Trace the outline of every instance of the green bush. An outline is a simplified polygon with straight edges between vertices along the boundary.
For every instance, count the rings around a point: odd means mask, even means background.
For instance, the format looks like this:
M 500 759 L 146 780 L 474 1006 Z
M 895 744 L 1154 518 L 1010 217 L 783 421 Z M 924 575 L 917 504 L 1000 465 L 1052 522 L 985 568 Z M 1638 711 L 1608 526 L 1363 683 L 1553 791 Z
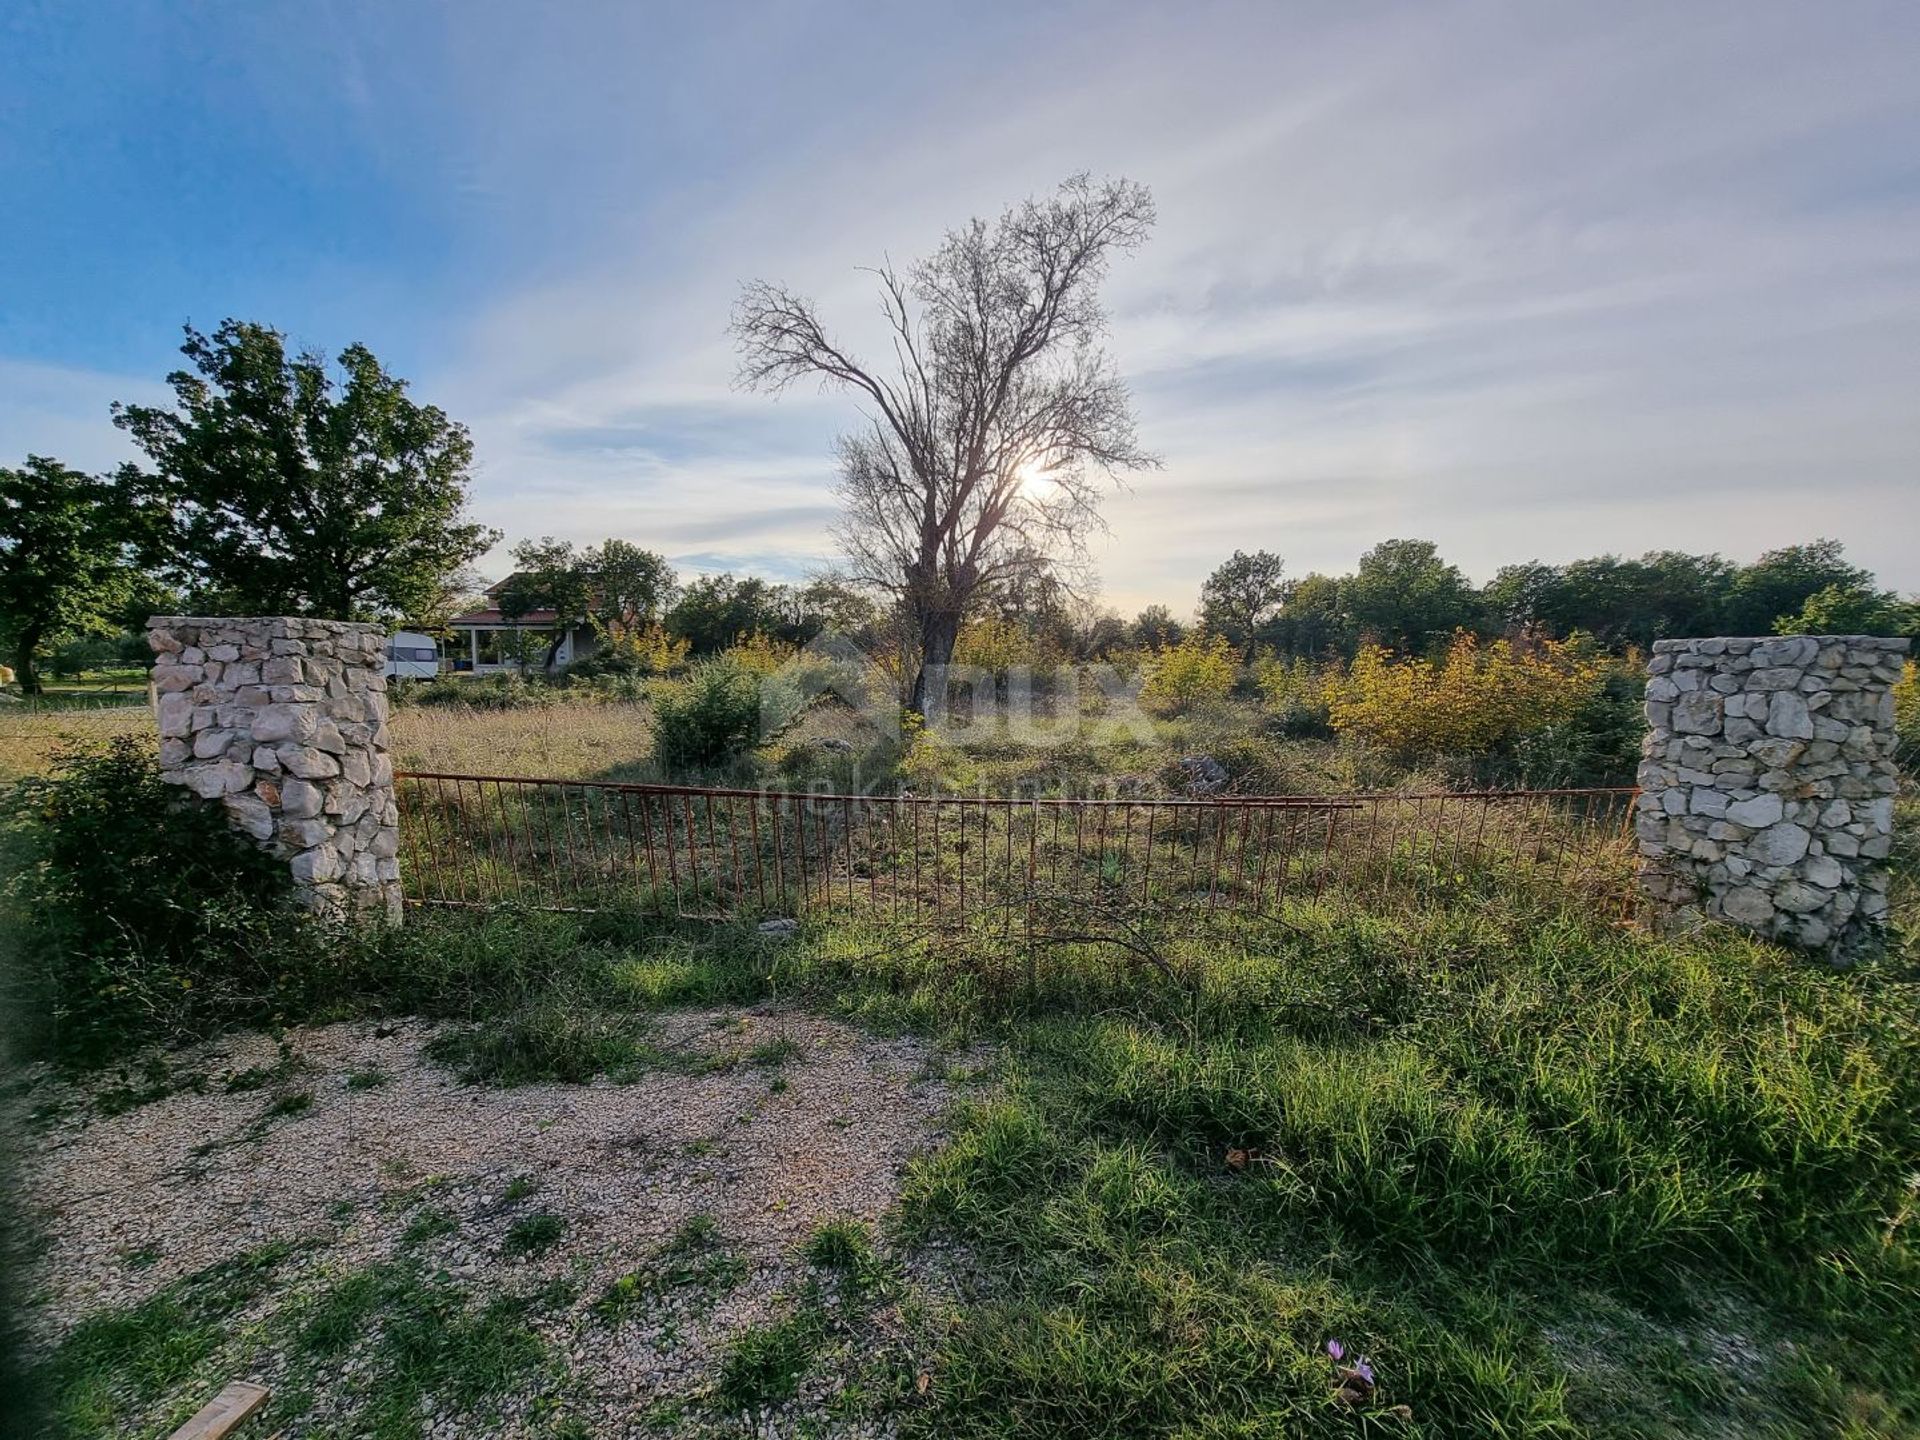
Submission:
M 661 688 L 655 695 L 655 755 L 664 765 L 704 767 L 724 764 L 771 737 L 792 720 L 800 707 L 795 687 L 776 676 L 763 676 L 730 661 L 714 660 L 697 665 L 684 682 Z
M 509 710 L 547 706 L 583 697 L 574 693 L 564 684 L 516 671 L 503 671 L 488 675 L 467 677 L 445 676 L 419 681 L 397 680 L 389 684 L 389 702 L 397 708 L 412 705 L 433 706 L 463 706 L 480 710 Z
M 134 737 L 118 737 L 101 748 L 71 749 L 57 756 L 54 776 L 19 782 L 9 809 L 9 847 L 18 859 L 7 885 L 18 944 L 6 980 L 8 1009 L 22 1027 L 26 1051 L 82 1061 L 100 1057 L 127 1043 L 176 1038 L 225 1022 L 263 991 L 264 954 L 273 941 L 272 913 L 287 902 L 286 869 L 233 832 L 220 812 L 161 781 L 156 761 Z

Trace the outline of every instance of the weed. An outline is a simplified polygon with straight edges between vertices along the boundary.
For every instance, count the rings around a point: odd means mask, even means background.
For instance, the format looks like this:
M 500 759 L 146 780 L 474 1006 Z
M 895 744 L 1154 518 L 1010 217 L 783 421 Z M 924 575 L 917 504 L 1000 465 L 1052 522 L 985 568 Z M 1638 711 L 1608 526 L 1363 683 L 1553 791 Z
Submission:
M 802 1308 L 779 1322 L 746 1328 L 731 1341 L 722 1358 L 715 1387 L 716 1399 L 729 1409 L 757 1409 L 793 1396 L 802 1377 L 812 1365 L 824 1337 L 824 1327 L 818 1314 L 810 1308 Z
M 515 1220 L 508 1229 L 503 1242 L 503 1252 L 516 1257 L 544 1253 L 558 1243 L 566 1228 L 566 1222 L 559 1216 L 546 1211 Z
M 804 1047 L 789 1036 L 782 1036 L 757 1046 L 748 1052 L 746 1058 L 749 1064 L 765 1068 L 778 1068 L 800 1057 L 804 1052 Z
M 271 1101 L 265 1112 L 266 1118 L 287 1118 L 304 1113 L 310 1109 L 313 1103 L 314 1097 L 312 1092 L 303 1090 L 286 1092 L 278 1095 Z
M 848 1218 L 824 1220 L 808 1238 L 803 1247 L 803 1254 L 810 1263 L 821 1268 L 852 1274 L 872 1266 L 876 1259 L 868 1229 L 861 1222 Z
M 388 1084 L 391 1078 L 386 1072 L 376 1069 L 352 1071 L 345 1078 L 345 1086 L 348 1090 L 359 1091 L 377 1088 Z

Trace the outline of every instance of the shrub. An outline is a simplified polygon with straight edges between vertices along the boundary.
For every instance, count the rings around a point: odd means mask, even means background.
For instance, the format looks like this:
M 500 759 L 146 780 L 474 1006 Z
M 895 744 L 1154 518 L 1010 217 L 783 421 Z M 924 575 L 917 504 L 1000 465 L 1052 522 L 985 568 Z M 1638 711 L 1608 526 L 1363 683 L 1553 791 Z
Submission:
M 1363 645 L 1345 677 L 1328 688 L 1330 720 L 1337 732 L 1403 754 L 1482 755 L 1526 733 L 1572 720 L 1603 683 L 1604 667 L 1561 642 L 1499 640 L 1483 647 L 1470 632 L 1460 631 L 1442 659 L 1397 658 L 1378 645 Z
M 677 673 L 686 667 L 691 647 L 689 641 L 672 636 L 657 624 L 609 633 L 594 654 L 569 667 L 569 675 L 574 677 L 664 675 Z
M 800 704 L 793 687 L 774 676 L 763 676 L 724 658 L 698 664 L 684 682 L 662 689 L 655 697 L 655 752 L 661 763 L 671 766 L 711 766 L 726 763 L 777 733 L 796 716 Z
M 522 672 L 509 670 L 487 675 L 462 678 L 450 676 L 415 682 L 401 680 L 390 683 L 388 694 L 393 706 L 462 706 L 479 710 L 500 711 L 539 707 L 561 703 L 570 698 L 566 688 L 540 677 L 530 677 Z
M 796 648 L 773 639 L 757 630 L 739 638 L 734 645 L 723 652 L 721 658 L 755 675 L 770 676 L 783 668 L 797 653 Z
M 1267 654 L 1256 664 L 1256 685 L 1269 707 L 1269 727 L 1276 736 L 1289 739 L 1328 739 L 1334 735 L 1328 699 L 1331 688 L 1341 678 L 1337 666 L 1316 664 L 1303 658 L 1283 662 Z
M 10 1009 L 34 1029 L 25 1037 L 31 1049 L 75 1060 L 93 1060 L 126 1043 L 191 1034 L 225 1023 L 267 989 L 259 959 L 272 945 L 271 913 L 284 903 L 290 886 L 284 867 L 232 831 L 220 811 L 161 781 L 156 761 L 137 738 L 122 735 L 99 748 L 66 750 L 57 756 L 53 777 L 20 782 L 11 812 L 16 831 L 10 838 L 23 855 L 8 888 L 27 929 L 11 979 Z
M 1224 635 L 1196 632 L 1174 645 L 1159 647 L 1147 662 L 1148 676 L 1140 694 L 1143 703 L 1161 714 L 1181 714 L 1205 702 L 1222 700 L 1232 691 L 1237 669 L 1236 652 Z

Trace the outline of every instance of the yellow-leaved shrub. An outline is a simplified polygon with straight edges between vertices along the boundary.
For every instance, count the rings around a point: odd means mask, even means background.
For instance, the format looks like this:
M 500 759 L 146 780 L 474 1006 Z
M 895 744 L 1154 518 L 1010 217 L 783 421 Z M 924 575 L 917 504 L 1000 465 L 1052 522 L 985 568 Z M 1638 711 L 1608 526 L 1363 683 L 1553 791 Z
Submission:
M 1480 642 L 1464 630 L 1456 634 L 1443 659 L 1401 658 L 1376 645 L 1363 646 L 1343 677 L 1329 681 L 1326 694 L 1331 723 L 1340 734 L 1405 754 L 1482 755 L 1523 734 L 1570 720 L 1604 682 L 1604 664 L 1563 643 L 1546 640 Z
M 657 623 L 616 631 L 607 637 L 606 646 L 618 664 L 645 674 L 660 675 L 675 673 L 685 668 L 690 654 L 690 642 L 673 636 Z
M 797 652 L 797 647 L 777 640 L 758 630 L 739 637 L 736 643 L 723 652 L 723 657 L 745 670 L 758 675 L 770 675 L 781 669 Z
M 1178 714 L 1205 702 L 1222 699 L 1230 693 L 1237 673 L 1238 653 L 1225 636 L 1196 631 L 1174 645 L 1164 645 L 1152 651 L 1147 660 L 1147 676 L 1141 691 L 1141 702 L 1161 714 Z

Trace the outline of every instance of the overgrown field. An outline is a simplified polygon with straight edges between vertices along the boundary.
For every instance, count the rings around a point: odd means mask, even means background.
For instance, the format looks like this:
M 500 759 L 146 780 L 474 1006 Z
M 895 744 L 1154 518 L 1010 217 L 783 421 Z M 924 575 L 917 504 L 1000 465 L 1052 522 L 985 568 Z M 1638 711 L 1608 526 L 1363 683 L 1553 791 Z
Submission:
M 1202 939 L 1155 939 L 1156 964 L 1098 944 L 1048 951 L 1031 987 L 1020 958 L 979 937 L 930 942 L 824 923 L 785 945 L 730 928 L 668 928 L 621 916 L 416 917 L 402 933 L 274 956 L 261 1005 L 281 1023 L 410 1011 L 471 1025 L 443 1060 L 474 1085 L 643 1075 L 655 1062 L 646 1015 L 659 1008 L 779 998 L 884 1031 L 911 1029 L 952 1045 L 991 1039 L 1001 1060 L 989 1088 L 957 1117 L 948 1147 L 914 1168 L 888 1234 L 900 1253 L 943 1239 L 970 1254 L 977 1283 L 935 1316 L 912 1373 L 878 1386 L 858 1353 L 807 1340 L 807 1317 L 752 1343 L 749 1364 L 783 1395 L 816 1365 L 850 1367 L 854 1409 L 927 1436 L 1906 1434 L 1920 1421 L 1916 1170 L 1920 1168 L 1920 999 L 1904 961 L 1837 975 L 1727 935 L 1664 941 L 1485 904 L 1379 921 L 1294 906 L 1280 920 Z M 76 1330 L 38 1369 L 69 1434 L 108 1434 L 121 1386 L 171 1374 L 167 1317 L 142 1313 Z M 753 1409 L 753 1386 L 716 1371 L 707 1402 L 660 1425 L 661 1434 L 725 1429 Z M 490 1383 L 432 1363 L 422 1384 L 456 1414 L 484 1415 Z M 355 1299 L 357 1327 L 416 1326 L 419 1293 L 405 1286 Z M 506 1325 L 504 1302 L 454 1289 L 432 1303 L 464 1324 Z M 265 1347 L 307 1345 L 310 1309 L 294 1304 L 258 1320 Z M 160 1060 L 123 1076 L 118 1106 L 191 1082 Z M 498 1383 L 562 1365 L 524 1325 L 500 1337 L 530 1351 Z M 1357 1388 L 1325 1353 L 1329 1339 L 1367 1359 L 1375 1384 Z M 564 1375 L 540 1380 L 558 1434 L 566 1415 Z M 168 1301 L 200 1315 L 194 1288 Z
M 1023 950 L 985 932 L 931 937 L 821 913 L 784 942 L 746 926 L 674 924 L 629 914 L 415 915 L 397 932 L 337 936 L 262 920 L 239 886 L 213 908 L 187 902 L 211 871 L 175 874 L 162 846 L 131 846 L 125 830 L 167 797 L 110 768 L 96 786 L 127 803 L 78 809 L 64 862 L 78 878 L 7 922 L 9 1038 L 77 1076 L 103 1116 L 215 1083 L 163 1045 L 225 1028 L 420 1015 L 446 1028 L 430 1055 L 464 1086 L 631 1084 L 685 1061 L 659 1046 L 659 1012 L 772 1002 L 994 1058 L 939 1149 L 914 1163 L 870 1253 L 857 1233 L 816 1239 L 792 1262 L 811 1275 L 718 1349 L 687 1402 L 645 1413 L 650 1434 L 899 1432 L 924 1437 L 1583 1436 L 1904 1436 L 1920 1431 L 1920 990 L 1914 960 L 1915 816 L 1900 816 L 1894 945 L 1880 962 L 1838 973 L 1724 932 L 1657 939 L 1493 885 L 1461 904 L 1427 896 L 1390 917 L 1294 899 L 1276 916 Z M 349 1433 L 489 1433 L 503 1412 L 526 1434 L 593 1434 L 555 1314 L 593 1299 L 534 1284 L 520 1259 L 568 1240 L 499 1220 L 499 1260 L 436 1271 L 418 1247 L 357 1279 L 329 1267 L 330 1230 L 236 1239 L 231 1260 L 29 1347 L 22 1434 L 120 1434 L 129 1416 L 181 1410 L 237 1353 L 303 1379 L 278 1413 L 290 1436 L 338 1428 L 342 1356 L 395 1380 Z M 829 709 L 810 714 L 735 772 L 766 780 L 881 764 L 912 785 L 1067 791 L 1105 781 L 1174 788 L 1186 753 L 1218 758 L 1238 790 L 1329 789 L 1444 779 L 1352 744 L 1281 734 L 1265 701 L 1227 699 L 1132 732 L 1091 723 L 1062 744 L 888 742 Z M 501 710 L 402 708 L 393 725 L 402 763 L 499 773 L 537 764 L 584 774 L 652 774 L 646 706 L 623 702 Z M 638 1278 L 604 1322 L 674 1328 L 679 1300 Z M 693 1240 L 650 1261 L 720 1289 L 748 1283 Z M 309 1113 L 295 1082 L 263 1071 L 263 1126 L 283 1135 Z M 955 1289 L 909 1301 L 896 1278 L 929 1253 L 959 1257 Z M 27 1157 L 47 1070 L 13 1082 Z M 15 874 L 49 855 L 30 829 L 12 830 Z M 112 917 L 140 916 L 137 944 Z

